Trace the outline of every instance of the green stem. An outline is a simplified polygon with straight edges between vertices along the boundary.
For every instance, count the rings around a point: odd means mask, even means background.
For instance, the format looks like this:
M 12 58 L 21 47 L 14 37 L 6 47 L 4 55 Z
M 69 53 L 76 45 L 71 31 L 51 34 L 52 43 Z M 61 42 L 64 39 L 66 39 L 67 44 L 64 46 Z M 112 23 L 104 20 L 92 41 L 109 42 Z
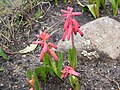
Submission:
M 66 4 L 66 0 L 64 0 L 65 5 Z
M 74 47 L 74 38 L 73 31 L 71 36 L 72 38 L 72 47 Z
M 58 0 L 54 0 L 56 6 L 57 4 L 58 6 Z

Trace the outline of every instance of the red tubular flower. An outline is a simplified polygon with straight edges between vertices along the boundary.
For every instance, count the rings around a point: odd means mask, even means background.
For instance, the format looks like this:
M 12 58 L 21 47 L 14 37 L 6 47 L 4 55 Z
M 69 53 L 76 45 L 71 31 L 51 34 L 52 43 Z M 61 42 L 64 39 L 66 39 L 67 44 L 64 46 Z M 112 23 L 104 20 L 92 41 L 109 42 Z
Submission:
M 62 10 L 60 11 L 64 13 L 62 16 L 66 18 L 64 25 L 64 31 L 65 31 L 63 35 L 62 40 L 65 40 L 66 37 L 66 35 L 69 41 L 71 36 L 72 38 L 72 45 L 74 48 L 74 40 L 73 42 L 74 37 L 73 33 L 76 35 L 78 31 L 82 37 L 83 36 L 83 32 L 81 30 L 80 32 L 80 28 L 79 30 L 80 26 L 78 22 L 74 19 L 73 20 L 72 16 L 82 15 L 81 14 L 80 12 L 72 12 L 73 10 L 74 9 L 68 6 L 67 8 L 67 12 L 66 10 Z
M 61 71 L 62 73 L 62 78 L 64 78 L 68 76 L 68 74 L 74 75 L 75 76 L 79 76 L 79 73 L 74 70 L 71 66 L 67 66 Z
M 47 44 L 47 43 L 43 41 L 44 42 L 40 41 L 36 41 L 32 43 L 35 44 L 39 44 L 43 45 L 42 50 L 40 56 L 40 60 L 41 62 L 43 58 L 45 53 L 47 52 L 53 56 L 56 61 L 58 61 L 58 58 L 54 51 L 50 48 L 54 47 L 52 48 L 57 48 L 57 46 L 50 42 Z
M 40 56 L 40 60 L 41 62 L 43 58 L 45 53 L 47 52 L 48 53 L 53 56 L 56 61 L 58 61 L 58 58 L 54 51 L 53 52 L 52 48 L 55 48 L 56 50 L 57 46 L 50 42 L 49 42 L 47 45 L 46 40 L 51 37 L 51 34 L 47 34 L 46 32 L 42 32 L 40 35 L 36 35 L 37 37 L 41 39 L 41 41 L 34 41 L 33 44 L 39 44 L 43 47 L 40 48 L 42 48 Z
M 49 49 L 48 52 L 53 56 L 56 61 L 58 61 L 58 58 L 55 52 L 51 49 Z
M 36 37 L 41 39 L 42 40 L 48 40 L 52 35 L 51 34 L 47 34 L 45 30 L 44 32 L 41 31 L 39 36 L 37 33 Z
M 61 16 L 68 18 L 74 16 L 78 16 L 82 14 L 79 12 L 72 12 L 73 10 L 74 9 L 68 6 L 67 8 L 67 12 L 66 10 L 61 10 L 61 12 L 65 13 Z

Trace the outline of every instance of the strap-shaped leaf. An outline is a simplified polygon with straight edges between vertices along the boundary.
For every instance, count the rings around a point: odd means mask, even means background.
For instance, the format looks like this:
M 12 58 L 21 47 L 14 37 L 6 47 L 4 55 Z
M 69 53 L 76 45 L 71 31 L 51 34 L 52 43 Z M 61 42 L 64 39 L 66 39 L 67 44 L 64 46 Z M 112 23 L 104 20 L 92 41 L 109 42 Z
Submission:
M 110 2 L 111 2 L 114 15 L 115 17 L 117 14 L 118 9 L 120 2 L 120 0 L 110 0 Z
M 45 67 L 41 66 L 37 68 L 36 67 L 35 72 L 36 74 L 41 76 L 43 79 L 45 83 L 48 72 L 48 69 Z
M 73 48 L 68 50 L 68 60 L 71 66 L 75 69 L 77 64 L 77 60 L 76 49 L 74 46 Z
M 0 49 L 0 57 L 1 55 L 4 60 L 8 60 L 8 57 L 7 56 L 1 48 Z
M 26 75 L 26 77 L 30 80 L 32 78 L 33 72 L 29 70 L 27 70 Z
M 49 67 L 53 66 L 51 64 L 50 57 L 46 52 L 43 59 L 43 65 L 44 67 L 51 66 Z
M 59 53 L 58 54 L 59 61 L 55 62 L 57 70 L 57 74 L 58 74 L 60 78 L 61 76 L 62 66 L 63 56 L 63 52 Z
M 29 81 L 32 77 L 33 75 L 34 77 L 34 90 L 41 90 L 40 87 L 40 83 L 38 79 L 38 77 L 36 73 L 29 70 L 26 72 L 27 79 L 28 77 Z
M 80 90 L 80 88 L 79 79 L 77 77 L 70 75 L 69 78 L 71 85 L 73 88 L 73 90 Z
M 35 90 L 41 90 L 40 87 L 40 82 L 39 82 L 37 74 L 35 72 L 33 73 L 35 82 L 34 87 Z
M 94 8 L 95 5 L 93 4 L 89 4 L 91 5 L 87 5 L 83 7 L 82 11 L 83 13 L 88 10 L 90 11 L 94 18 L 96 18 L 96 14 Z

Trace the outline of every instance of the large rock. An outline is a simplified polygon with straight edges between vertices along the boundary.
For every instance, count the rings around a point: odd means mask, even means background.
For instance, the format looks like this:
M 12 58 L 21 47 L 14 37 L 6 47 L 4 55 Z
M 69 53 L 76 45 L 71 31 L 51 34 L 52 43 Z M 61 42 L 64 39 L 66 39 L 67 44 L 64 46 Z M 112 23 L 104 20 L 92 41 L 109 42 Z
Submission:
M 86 50 L 95 49 L 99 51 L 103 52 L 113 59 L 117 59 L 115 58 L 119 57 L 120 53 L 120 22 L 117 21 L 108 17 L 101 17 L 103 18 L 99 18 L 82 26 L 81 25 L 81 29 L 84 33 L 84 35 L 82 38 L 79 34 L 75 35 L 75 47 L 76 47 L 78 51 L 82 51 L 82 54 L 84 54 L 88 52 L 84 50 Z M 67 50 L 72 47 L 71 42 L 71 41 L 66 40 L 64 41 L 59 41 L 58 46 L 58 50 Z

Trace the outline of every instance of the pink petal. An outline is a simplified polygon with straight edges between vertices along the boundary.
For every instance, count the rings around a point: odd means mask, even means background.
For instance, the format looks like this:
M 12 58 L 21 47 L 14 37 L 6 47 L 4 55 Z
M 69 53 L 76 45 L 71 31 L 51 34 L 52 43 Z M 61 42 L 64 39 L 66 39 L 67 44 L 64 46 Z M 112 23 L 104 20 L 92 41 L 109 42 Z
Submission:
M 70 25 L 68 31 L 68 40 L 70 40 L 70 38 L 72 31 L 72 25 Z
M 77 34 L 77 30 L 76 32 L 74 25 L 73 27 L 73 31 L 75 35 Z
M 71 13 L 68 13 L 66 17 L 67 18 L 72 18 L 71 15 Z
M 68 28 L 67 28 L 63 35 L 62 40 L 63 42 L 65 40 L 66 36 L 68 33 Z
M 64 78 L 68 76 L 68 73 L 63 73 L 62 76 L 62 78 Z
M 62 17 L 67 17 L 68 14 L 63 14 Z
M 77 32 L 80 26 L 78 22 L 74 19 L 72 21 L 74 25 L 74 29 L 76 33 Z
M 69 73 L 75 76 L 79 76 L 79 73 L 74 70 L 70 70 Z
M 73 8 L 68 6 L 67 9 L 69 12 L 70 14 L 72 12 Z
M 64 24 L 64 30 L 66 30 L 68 28 L 69 24 L 69 19 L 66 19 L 65 23 Z
M 36 37 L 39 38 L 41 36 L 37 34 Z
M 81 15 L 83 13 L 77 12 L 73 12 L 72 15 L 73 16 Z
M 44 40 L 44 36 L 40 36 L 40 39 L 43 40 Z
M 53 47 L 53 48 L 57 48 L 58 47 L 54 44 L 50 42 L 47 44 Z
M 51 34 L 47 34 L 45 37 L 45 40 L 49 39 L 52 35 Z
M 42 49 L 40 56 L 40 60 L 41 62 L 44 56 L 45 53 Z
M 66 13 L 67 13 L 69 12 L 65 10 L 61 10 L 61 12 Z
M 43 42 L 41 41 L 36 41 L 32 42 L 32 44 L 43 44 Z
M 78 31 L 82 37 L 84 35 L 82 31 L 81 32 L 79 28 Z
M 49 52 L 54 58 L 57 62 L 58 60 L 58 58 L 54 51 L 51 49 L 50 48 Z
M 46 42 L 44 42 L 44 46 L 42 50 L 44 51 L 42 52 L 46 52 L 48 50 L 48 46 Z

